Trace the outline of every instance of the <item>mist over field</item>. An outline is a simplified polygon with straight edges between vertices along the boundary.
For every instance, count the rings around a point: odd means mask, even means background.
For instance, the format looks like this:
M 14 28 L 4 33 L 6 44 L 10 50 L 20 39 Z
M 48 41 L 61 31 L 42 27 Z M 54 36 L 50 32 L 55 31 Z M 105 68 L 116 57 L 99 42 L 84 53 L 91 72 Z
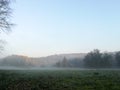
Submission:
M 74 59 L 79 59 L 81 62 L 82 60 L 86 54 L 82 53 L 78 54 L 80 53 L 76 54 L 78 53 L 74 54 L 68 54 L 54 55 L 49 56 L 45 57 L 35 58 L 25 56 L 15 55 L 8 56 L 4 58 L 3 57 L 0 61 L 0 64 L 1 68 L 6 67 L 10 67 L 14 68 L 12 67 L 21 68 L 37 68 L 35 69 L 40 68 L 49 68 L 47 69 L 55 67 L 57 68 L 57 66 L 55 66 L 58 62 L 62 62 L 64 59 L 68 59 L 65 61 L 72 61 Z M 63 67 L 65 66 L 61 67 L 61 68 L 65 68 Z
M 0 0 L 0 90 L 120 90 L 120 34 L 120 0 Z
M 54 69 L 52 70 L 59 69 L 57 70 L 62 69 L 82 69 L 80 70 L 85 69 L 119 69 L 120 66 L 119 65 L 120 59 L 119 61 L 120 53 L 120 52 L 116 52 L 112 53 L 108 52 L 103 53 L 101 52 L 97 49 L 94 50 L 88 53 L 79 53 L 65 54 L 53 55 L 45 57 L 38 57 L 36 58 L 18 55 L 13 55 L 2 58 L 1 57 L 0 64 L 0 69 L 29 69 L 36 70 L 34 69 L 39 70 L 37 69 L 44 70 L 50 70 Z

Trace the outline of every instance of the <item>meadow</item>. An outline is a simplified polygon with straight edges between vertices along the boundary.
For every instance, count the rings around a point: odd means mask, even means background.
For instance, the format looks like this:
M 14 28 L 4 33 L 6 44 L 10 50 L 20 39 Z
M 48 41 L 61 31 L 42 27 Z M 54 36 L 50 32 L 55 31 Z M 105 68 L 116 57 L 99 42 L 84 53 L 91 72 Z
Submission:
M 120 90 L 120 70 L 78 70 L 80 69 L 73 70 L 68 69 L 70 70 L 65 69 L 67 70 L 0 70 L 0 90 Z

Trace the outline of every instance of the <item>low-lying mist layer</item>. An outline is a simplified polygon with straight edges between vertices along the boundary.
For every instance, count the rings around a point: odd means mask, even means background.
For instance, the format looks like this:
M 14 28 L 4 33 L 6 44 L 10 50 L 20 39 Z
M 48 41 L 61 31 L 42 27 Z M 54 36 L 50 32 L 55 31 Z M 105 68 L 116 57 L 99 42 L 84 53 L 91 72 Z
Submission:
M 29 69 L 40 69 L 42 68 L 47 69 L 52 68 L 50 69 L 59 68 L 72 68 L 70 69 L 74 68 L 93 69 L 104 68 L 108 69 L 115 68 L 119 69 L 120 67 L 120 52 L 110 52 L 112 53 L 108 52 L 102 53 L 98 50 L 96 50 L 98 49 L 94 50 L 86 54 L 84 53 L 68 54 L 54 55 L 46 57 L 35 58 L 24 56 L 14 55 L 6 57 L 0 60 L 0 69 L 24 69 L 22 68 Z

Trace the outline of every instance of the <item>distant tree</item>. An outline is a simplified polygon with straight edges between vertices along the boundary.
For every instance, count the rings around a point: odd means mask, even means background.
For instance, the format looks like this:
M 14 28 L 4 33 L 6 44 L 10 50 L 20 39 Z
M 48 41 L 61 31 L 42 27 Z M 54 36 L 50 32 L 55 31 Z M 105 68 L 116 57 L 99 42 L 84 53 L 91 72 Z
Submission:
M 102 56 L 102 67 L 105 68 L 112 67 L 112 59 L 113 59 L 112 55 L 107 53 L 103 53 Z
M 81 58 L 74 58 L 70 60 L 69 59 L 69 63 L 71 67 L 82 68 L 83 68 L 83 59 Z
M 115 54 L 115 59 L 117 63 L 117 66 L 120 67 L 120 51 Z
M 62 68 L 67 67 L 71 67 L 71 66 L 66 57 L 64 57 L 62 61 L 57 62 L 55 66 L 58 67 L 64 67 Z
M 30 61 L 32 60 L 27 57 L 23 56 L 11 55 L 13 56 L 4 57 L 6 58 L 1 59 L 1 63 L 0 61 L 1 66 L 9 66 L 22 67 L 33 67 L 35 65 Z
M 86 55 L 84 59 L 84 63 L 85 67 L 94 68 L 99 68 L 101 66 L 101 62 L 102 58 L 101 60 L 101 54 L 99 50 L 97 49 L 96 49 L 92 51 Z
M 101 52 L 97 49 L 95 49 L 95 50 L 91 52 L 86 55 L 83 61 L 84 61 L 84 63 L 85 67 L 92 68 L 108 68 L 112 67 L 112 62 L 113 58 L 111 54 L 107 53 L 99 53 Z
M 67 57 L 64 57 L 62 63 L 63 68 L 64 67 L 68 67 L 68 62 L 66 58 Z
M 62 67 L 61 64 L 61 62 L 60 61 L 56 63 L 55 66 L 56 67 Z

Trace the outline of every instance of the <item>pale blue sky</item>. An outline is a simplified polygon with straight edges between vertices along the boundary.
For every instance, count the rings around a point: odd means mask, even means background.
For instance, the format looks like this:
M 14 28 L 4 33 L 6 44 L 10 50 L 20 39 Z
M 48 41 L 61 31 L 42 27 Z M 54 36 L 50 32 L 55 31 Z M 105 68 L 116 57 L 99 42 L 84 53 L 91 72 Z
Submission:
M 45 56 L 54 54 L 67 53 L 73 53 L 88 52 L 93 49 L 97 48 L 103 51 L 116 51 L 120 50 L 120 40 L 119 42 L 120 36 L 120 0 L 16 0 L 16 3 L 13 3 L 12 6 L 14 10 L 12 20 L 16 25 L 13 29 L 12 33 L 8 35 L 3 35 L 3 38 L 9 43 L 6 47 L 6 51 L 10 54 L 17 54 L 31 56 L 37 57 L 41 56 Z

